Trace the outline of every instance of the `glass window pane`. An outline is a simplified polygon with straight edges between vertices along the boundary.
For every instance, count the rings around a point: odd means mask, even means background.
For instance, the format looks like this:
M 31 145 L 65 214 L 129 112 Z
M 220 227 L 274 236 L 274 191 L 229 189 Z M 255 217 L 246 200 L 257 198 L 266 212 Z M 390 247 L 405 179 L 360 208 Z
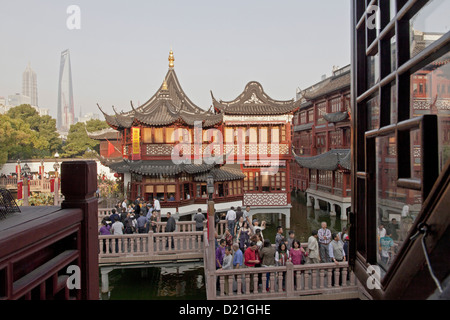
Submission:
M 411 75 L 411 112 L 411 117 L 416 117 L 425 114 L 438 114 L 438 120 L 439 148 L 439 165 L 441 171 L 450 157 L 450 92 L 447 90 L 442 90 L 442 88 L 447 88 L 450 84 L 450 53 L 447 53 Z M 438 91 L 438 85 L 441 90 Z
M 367 88 L 369 88 L 373 86 L 380 81 L 380 56 L 378 52 L 376 55 L 370 56 L 367 57 Z
M 367 107 L 367 130 L 379 129 L 379 126 L 380 113 L 379 98 L 377 93 L 374 97 L 368 100 L 366 105 Z
M 391 114 L 390 119 L 390 123 L 393 124 L 397 123 L 398 119 L 397 114 L 397 106 L 398 108 L 397 99 L 397 87 L 395 83 L 395 82 L 390 85 L 390 110 Z
M 397 165 L 396 148 L 397 142 L 395 136 L 388 136 L 376 138 L 376 143 L 377 207 L 378 218 L 377 221 L 377 261 L 381 268 L 381 278 L 391 265 L 404 240 L 406 240 L 415 218 L 421 209 L 422 203 L 421 195 L 420 191 L 397 187 Z
M 410 53 L 411 57 L 415 56 L 450 30 L 449 18 L 450 6 L 450 1 L 446 0 L 430 0 L 410 21 Z

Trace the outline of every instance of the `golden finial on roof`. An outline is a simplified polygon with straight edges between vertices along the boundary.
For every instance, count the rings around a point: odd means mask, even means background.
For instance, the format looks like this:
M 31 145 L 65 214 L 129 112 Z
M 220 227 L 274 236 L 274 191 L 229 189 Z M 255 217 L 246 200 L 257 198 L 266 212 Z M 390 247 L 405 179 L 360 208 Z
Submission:
M 169 67 L 172 68 L 174 67 L 174 59 L 175 61 L 172 49 L 170 51 L 168 61 L 169 59 Z
M 162 90 L 163 90 L 167 91 L 168 89 L 167 83 L 165 79 L 162 86 Z

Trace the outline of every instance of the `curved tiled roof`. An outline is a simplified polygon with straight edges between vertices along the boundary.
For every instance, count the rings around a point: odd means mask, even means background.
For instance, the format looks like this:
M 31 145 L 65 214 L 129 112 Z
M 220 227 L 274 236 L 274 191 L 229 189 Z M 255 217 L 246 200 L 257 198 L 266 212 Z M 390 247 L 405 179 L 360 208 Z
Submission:
M 294 154 L 296 162 L 301 166 L 305 168 L 323 170 L 333 171 L 340 168 L 342 169 L 351 170 L 351 154 L 350 149 L 334 149 L 322 154 L 316 156 L 308 157 L 301 157 L 295 154 Z
M 213 169 L 207 173 L 205 173 L 198 175 L 194 178 L 195 181 L 199 181 L 206 182 L 209 174 L 213 175 L 214 181 L 228 181 L 244 179 L 245 178 L 245 174 L 240 170 L 233 168 L 225 166 L 222 167 Z
M 210 127 L 220 123 L 224 117 L 221 113 L 217 114 L 208 110 L 204 110 L 195 105 L 185 94 L 180 85 L 174 70 L 171 68 L 166 75 L 163 85 L 159 89 L 150 99 L 140 106 L 136 108 L 131 104 L 131 111 L 118 113 L 114 108 L 115 115 L 108 115 L 99 107 L 109 125 L 115 129 L 129 128 L 140 123 L 149 126 L 164 126 L 179 122 L 184 123 L 192 127 L 196 121 L 201 121 L 203 127 Z
M 105 129 L 93 132 L 88 132 L 86 128 L 86 132 L 89 138 L 96 140 L 102 140 L 109 139 L 114 140 L 118 138 L 118 131 L 115 130 L 111 128 L 107 128 Z
M 351 75 L 350 71 L 331 77 L 322 82 L 316 86 L 306 90 L 303 93 L 303 98 L 311 100 L 315 99 L 327 94 L 330 94 L 336 91 L 350 87 Z
M 105 164 L 108 166 L 114 171 L 120 173 L 132 173 L 149 176 L 157 176 L 164 175 L 173 176 L 184 172 L 188 174 L 195 175 L 194 180 L 197 181 L 206 181 L 209 174 L 213 175 L 215 181 L 222 181 L 237 180 L 245 178 L 245 176 L 240 170 L 226 166 L 218 167 L 216 162 L 210 163 L 203 162 L 202 164 L 177 164 L 170 160 L 144 160 L 142 161 L 121 161 Z
M 293 99 L 284 101 L 272 99 L 265 93 L 260 83 L 253 81 L 247 84 L 243 92 L 235 99 L 231 101 L 217 101 L 211 91 L 211 94 L 214 108 L 224 114 L 237 115 L 278 115 L 290 113 L 296 111 L 299 105 Z
M 335 123 L 347 120 L 348 116 L 348 112 L 346 111 L 342 112 L 338 112 L 326 114 L 323 115 L 323 118 L 329 122 Z

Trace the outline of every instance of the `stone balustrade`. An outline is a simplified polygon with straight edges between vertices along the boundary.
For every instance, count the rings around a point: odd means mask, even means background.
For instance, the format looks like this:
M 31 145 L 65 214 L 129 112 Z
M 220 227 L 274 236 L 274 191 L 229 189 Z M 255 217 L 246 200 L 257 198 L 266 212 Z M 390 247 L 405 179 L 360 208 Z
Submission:
M 348 295 L 348 298 L 357 298 L 357 291 L 356 279 L 347 262 L 336 263 L 328 263 L 297 265 L 288 262 L 286 266 L 273 267 L 245 268 L 226 270 L 219 269 L 214 272 L 216 282 L 214 286 L 216 290 L 211 290 L 208 294 L 208 299 L 225 299 L 229 300 L 252 299 L 266 299 L 285 298 L 327 294 Z M 266 281 L 267 281 L 269 289 L 266 289 Z M 217 289 L 217 278 L 219 286 Z

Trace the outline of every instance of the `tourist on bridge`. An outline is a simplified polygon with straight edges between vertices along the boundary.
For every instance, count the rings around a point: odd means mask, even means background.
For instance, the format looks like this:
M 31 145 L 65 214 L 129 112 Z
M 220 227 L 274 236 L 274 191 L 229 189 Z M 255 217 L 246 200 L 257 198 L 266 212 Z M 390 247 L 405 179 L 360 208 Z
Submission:
M 233 236 L 231 234 L 230 230 L 227 228 L 225 231 L 225 233 L 223 237 L 223 238 L 226 242 L 226 246 L 232 246 L 233 244 Z
M 289 235 L 287 241 L 287 250 L 289 250 L 293 247 L 293 243 L 295 239 L 295 232 L 292 230 L 290 230 L 288 234 Z
M 332 262 L 338 263 L 346 260 L 345 252 L 343 247 L 343 243 L 340 241 L 337 233 L 333 233 L 332 238 L 334 239 L 330 242 L 329 249 L 329 256 Z
M 223 259 L 222 270 L 232 270 L 233 265 L 233 261 L 232 250 L 230 246 L 226 246 L 225 249 L 225 255 Z M 228 280 L 229 276 L 225 276 L 225 278 L 224 293 L 228 295 L 229 293 L 229 285 Z
M 111 230 L 113 235 L 123 235 L 124 226 L 122 222 L 120 220 L 116 220 L 112 225 Z M 116 249 L 116 253 L 120 252 L 119 251 L 118 240 L 120 239 L 115 239 Z M 123 243 L 122 244 L 123 246 Z M 123 247 L 122 248 L 123 250 Z
M 120 220 L 120 216 L 117 212 L 116 209 L 113 208 L 111 211 L 110 219 L 112 224 L 116 221 L 119 221 Z
M 253 231 L 256 235 L 257 234 L 259 233 L 262 239 L 261 239 L 263 242 L 264 238 L 262 231 L 265 230 L 266 226 L 266 221 L 262 221 L 260 226 L 259 224 L 259 220 L 255 219 L 253 221 Z
M 123 201 L 121 206 L 123 206 L 121 207 L 127 209 L 128 204 L 128 200 L 126 197 Z
M 252 232 L 254 232 L 252 223 L 251 221 L 250 206 L 247 205 L 245 210 L 243 214 L 244 220 L 247 221 L 250 228 Z
M 263 247 L 260 252 L 259 255 L 261 259 L 261 266 L 264 267 L 274 267 L 275 265 L 275 259 L 276 249 L 272 246 L 270 240 L 265 238 L 264 242 Z M 267 272 L 266 277 L 266 291 L 269 291 L 270 276 L 270 272 Z
M 241 217 L 243 217 L 244 212 L 242 210 L 240 206 L 239 205 L 236 209 L 236 222 L 238 222 L 239 221 Z
M 253 268 L 258 264 L 260 264 L 260 260 L 258 252 L 258 248 L 255 242 L 251 242 L 249 247 L 245 250 L 244 257 L 245 261 L 244 263 L 247 268 Z M 250 275 L 250 291 L 253 291 L 254 287 L 254 280 L 253 282 L 254 275 L 252 272 Z
M 160 202 L 156 197 L 153 202 L 153 207 L 156 212 L 158 217 L 158 221 L 160 220 L 160 216 L 161 208 Z
M 333 262 L 337 265 L 341 262 L 346 261 L 345 251 L 344 250 L 343 243 L 340 241 L 337 233 L 333 233 L 332 236 L 333 240 L 330 242 L 329 249 L 329 254 L 331 261 L 332 262 Z M 335 270 L 333 270 L 332 285 L 333 287 L 335 282 L 335 278 L 334 274 Z M 340 272 L 339 277 L 339 285 L 343 284 L 342 283 L 342 275 Z
M 236 212 L 234 211 L 234 207 L 231 207 L 228 211 L 225 218 L 227 222 L 228 228 L 233 237 L 234 237 L 234 232 L 236 220 Z
M 277 249 L 283 240 L 284 239 L 283 234 L 283 230 L 282 226 L 278 226 L 277 229 L 277 233 L 275 239 L 275 245 Z
M 308 252 L 307 263 L 309 264 L 320 263 L 319 246 L 318 239 L 317 241 L 318 235 L 318 231 L 314 229 L 311 233 L 311 235 L 308 239 L 308 244 L 307 248 Z
M 301 245 L 300 241 L 294 239 L 293 246 L 289 251 L 289 260 L 295 265 L 301 265 L 302 263 L 303 257 L 306 257 L 306 253 L 304 249 L 301 246 Z
M 286 243 L 282 242 L 277 249 L 276 253 L 275 254 L 275 260 L 276 266 L 286 266 L 286 263 L 289 259 L 289 251 L 288 251 Z M 283 291 L 285 291 L 285 285 L 286 273 L 284 270 L 283 275 L 282 285 L 283 287 Z
M 245 252 L 249 245 L 249 241 L 251 233 L 248 222 L 246 221 L 244 221 L 243 225 L 239 230 L 237 237 L 239 244 L 239 246 L 243 253 L 244 252 Z
M 202 212 L 202 210 L 203 209 L 199 208 L 193 218 L 196 223 L 196 231 L 203 231 L 204 227 L 204 221 L 206 220 L 205 216 Z
M 244 223 L 244 219 L 242 215 L 237 221 L 235 225 L 235 228 L 234 233 L 236 242 L 239 242 L 239 232 L 241 228 L 242 228 Z
M 239 247 L 238 243 L 234 243 L 232 247 L 234 252 L 233 257 L 233 269 L 240 269 L 240 268 L 244 267 L 244 259 L 243 252 Z M 243 275 L 239 275 L 241 276 L 241 280 L 242 288 L 241 287 L 242 292 L 245 292 L 245 276 Z M 235 278 L 233 282 L 233 291 L 237 291 L 237 279 L 238 275 L 237 275 L 233 278 Z
M 174 232 L 176 229 L 176 222 L 174 218 L 173 216 L 172 218 L 171 212 L 167 212 L 167 221 L 166 225 L 165 232 Z M 171 239 L 171 248 L 174 249 L 174 240 L 172 236 Z M 168 248 L 168 245 L 169 237 L 167 237 L 166 248 Z
M 321 225 L 321 229 L 318 230 L 318 238 L 319 242 L 320 258 L 322 263 L 325 263 L 330 262 L 329 251 L 329 245 L 332 239 L 331 231 L 327 228 L 327 223 L 322 221 Z
M 225 255 L 225 251 L 226 243 L 225 239 L 221 239 L 219 243 L 219 247 L 217 248 L 215 253 L 216 263 L 216 269 L 218 269 L 222 268 L 223 260 L 223 259 Z
M 136 222 L 137 222 L 137 227 L 138 233 L 146 233 L 147 231 L 147 219 L 143 212 L 141 212 Z

